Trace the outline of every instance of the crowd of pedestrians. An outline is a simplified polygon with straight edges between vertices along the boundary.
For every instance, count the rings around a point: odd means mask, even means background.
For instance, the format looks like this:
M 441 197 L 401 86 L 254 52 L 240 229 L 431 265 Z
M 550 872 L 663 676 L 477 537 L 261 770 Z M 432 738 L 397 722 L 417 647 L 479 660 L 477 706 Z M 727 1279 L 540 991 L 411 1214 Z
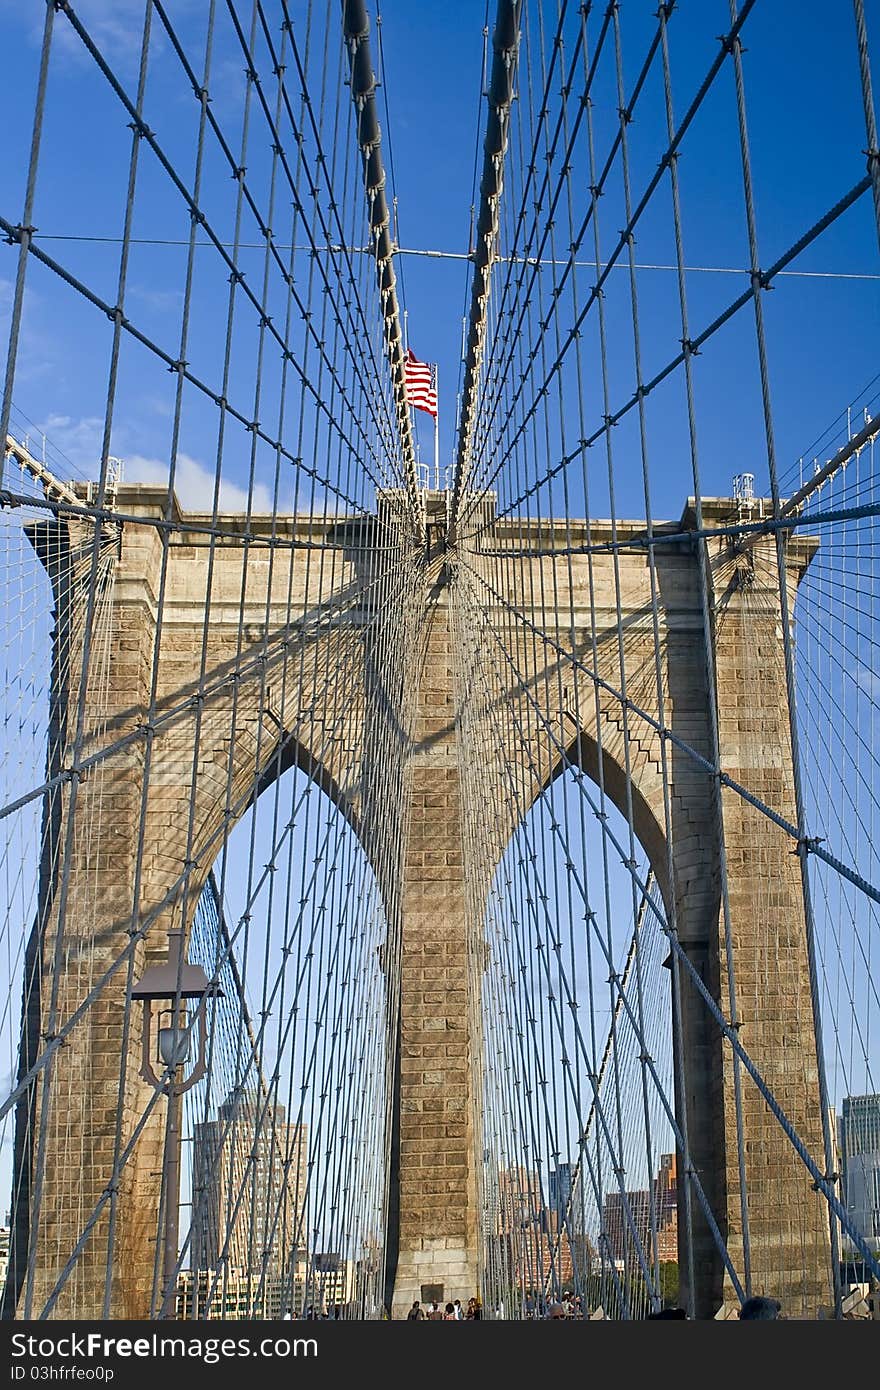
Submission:
M 482 1320 L 482 1305 L 478 1297 L 473 1297 L 468 1300 L 466 1309 L 463 1309 L 459 1299 L 449 1302 L 442 1309 L 438 1301 L 434 1300 L 423 1308 L 420 1300 L 415 1300 L 407 1316 L 407 1320 L 442 1320 L 449 1321 Z
M 527 1320 L 581 1320 L 603 1315 L 584 1308 L 579 1294 L 563 1293 L 560 1301 L 550 1302 L 542 1296 L 525 1295 L 522 1312 Z M 458 1298 L 443 1305 L 436 1300 L 422 1305 L 421 1300 L 415 1300 L 405 1320 L 458 1321 L 483 1320 L 483 1306 L 479 1295 L 468 1299 L 466 1308 Z M 781 1305 L 777 1299 L 759 1295 L 747 1298 L 739 1310 L 739 1320 L 776 1320 L 782 1317 Z M 348 1319 L 358 1316 L 352 1306 L 340 1303 L 330 1304 L 307 1304 L 298 1317 L 307 1320 L 327 1320 Z M 646 1314 L 647 1320 L 687 1320 L 686 1310 L 676 1307 L 668 1307 Z M 505 1305 L 501 1302 L 494 1307 L 494 1320 L 505 1320 Z M 288 1307 L 281 1316 L 288 1321 L 295 1315 Z M 387 1308 L 382 1315 L 387 1319 L 389 1315 Z
M 525 1318 L 531 1320 L 580 1320 L 591 1317 L 590 1312 L 585 1312 L 579 1295 L 565 1293 L 560 1301 L 552 1302 L 527 1295 L 524 1306 Z M 442 1307 L 436 1300 L 422 1307 L 420 1300 L 414 1301 L 406 1320 L 438 1320 L 453 1321 L 482 1319 L 482 1306 L 479 1298 L 470 1298 L 464 1311 L 458 1298 Z M 778 1300 L 763 1296 L 754 1296 L 744 1302 L 739 1312 L 739 1320 L 775 1320 L 781 1318 L 781 1305 Z M 687 1320 L 687 1314 L 683 1308 L 662 1308 L 647 1315 L 647 1320 Z M 500 1303 L 495 1310 L 495 1319 L 504 1319 L 504 1306 Z
M 534 1297 L 530 1294 L 526 1295 L 524 1302 L 524 1312 L 527 1320 L 553 1320 L 566 1319 L 581 1320 L 589 1316 L 589 1309 L 585 1313 L 580 1294 L 564 1292 L 559 1301 L 549 1301 L 542 1296 Z M 501 1304 L 496 1316 L 503 1318 L 505 1313 Z

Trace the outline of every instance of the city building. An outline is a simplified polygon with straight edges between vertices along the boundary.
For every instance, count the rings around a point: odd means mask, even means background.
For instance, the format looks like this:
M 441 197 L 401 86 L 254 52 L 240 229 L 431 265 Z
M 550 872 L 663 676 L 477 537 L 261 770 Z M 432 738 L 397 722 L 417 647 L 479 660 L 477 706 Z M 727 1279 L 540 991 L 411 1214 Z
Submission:
M 880 1093 L 844 1097 L 840 1122 L 840 1155 L 842 1166 L 842 1189 L 845 1208 L 852 1223 L 874 1252 L 880 1251 Z M 853 1252 L 852 1241 L 844 1237 L 844 1249 Z
M 570 1163 L 560 1164 L 548 1174 L 548 1207 L 563 1220 L 566 1216 L 572 1195 L 573 1185 L 573 1167 Z
M 540 1180 L 536 1172 L 519 1166 L 500 1170 L 497 1206 L 497 1233 L 501 1235 L 510 1234 L 533 1225 L 539 1221 L 543 1208 Z
M 675 1153 L 661 1155 L 660 1166 L 655 1183 L 655 1198 L 657 1217 L 658 1258 L 661 1262 L 678 1261 L 678 1233 L 677 1170 Z
M 302 1284 L 303 1288 L 302 1297 L 306 1307 L 310 1305 L 318 1314 L 325 1312 L 332 1316 L 334 1308 L 346 1308 L 354 1297 L 353 1263 L 337 1252 L 316 1252 L 308 1262 L 303 1274 Z M 297 1285 L 300 1281 L 300 1267 L 297 1271 Z
M 228 1267 L 223 1271 L 202 1268 L 194 1274 L 192 1270 L 182 1270 L 178 1276 L 176 1295 L 175 1317 L 180 1320 L 231 1320 L 275 1319 L 281 1317 L 281 1281 L 275 1276 L 261 1280 L 259 1275 L 233 1267 Z
M 498 1178 L 497 1215 L 493 1258 L 504 1284 L 512 1289 L 537 1293 L 570 1289 L 576 1284 L 575 1272 L 583 1263 L 589 1243 L 581 1233 L 574 1234 L 571 1221 L 572 1165 L 563 1163 L 548 1176 L 548 1202 L 544 1204 L 539 1177 L 534 1171 L 519 1167 L 501 1170 Z
M 242 1273 L 259 1275 L 262 1270 L 279 1281 L 285 1274 L 291 1251 L 301 1234 L 305 1199 L 307 1127 L 287 1124 L 284 1106 L 272 1106 L 258 1093 L 245 1092 L 237 1098 L 232 1094 L 218 1107 L 218 1118 L 194 1125 L 192 1184 L 193 1224 L 190 1264 L 195 1271 L 214 1270 L 223 1264 Z
M 557 1213 L 573 1241 L 586 1238 L 588 1227 L 586 1194 L 589 1187 L 588 1166 L 586 1160 L 582 1160 L 581 1165 L 570 1163 L 559 1164 L 548 1176 L 548 1207 Z
M 487 1148 L 483 1153 L 482 1184 L 482 1211 L 481 1224 L 484 1237 L 490 1239 L 500 1231 L 500 1199 L 499 1170 L 492 1161 L 492 1154 Z
M 615 1261 L 629 1261 L 634 1265 L 638 1263 L 638 1254 L 633 1227 L 646 1258 L 650 1262 L 652 1258 L 651 1225 L 651 1192 L 647 1189 L 626 1191 L 626 1201 L 619 1190 L 606 1193 L 603 1205 L 603 1226 L 607 1247 Z M 659 1171 L 653 1182 L 654 1216 L 656 1223 L 659 1261 L 678 1261 L 678 1229 L 676 1159 L 674 1154 L 661 1155 Z

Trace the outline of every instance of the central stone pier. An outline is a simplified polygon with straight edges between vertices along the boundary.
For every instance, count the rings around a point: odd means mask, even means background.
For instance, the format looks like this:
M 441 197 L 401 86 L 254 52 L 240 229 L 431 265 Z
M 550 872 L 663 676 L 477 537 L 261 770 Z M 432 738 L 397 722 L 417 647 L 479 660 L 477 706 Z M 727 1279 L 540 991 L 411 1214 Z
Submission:
M 478 1292 L 477 1253 L 478 1236 L 472 1077 L 479 1040 L 469 1035 L 466 911 L 462 845 L 460 772 L 454 703 L 454 680 L 448 575 L 442 554 L 433 554 L 430 541 L 445 512 L 445 495 L 428 493 L 426 499 L 429 540 L 425 603 L 417 659 L 409 830 L 402 888 L 402 927 L 399 1153 L 399 1247 L 391 1317 L 404 1318 L 414 1300 L 466 1301 Z

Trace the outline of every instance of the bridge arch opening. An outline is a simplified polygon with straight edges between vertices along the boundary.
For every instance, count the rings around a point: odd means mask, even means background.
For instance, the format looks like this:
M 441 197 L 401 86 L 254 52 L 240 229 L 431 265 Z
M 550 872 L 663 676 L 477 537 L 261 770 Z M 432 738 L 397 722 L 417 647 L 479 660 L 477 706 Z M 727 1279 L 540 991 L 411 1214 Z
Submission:
M 634 821 L 641 833 L 630 848 L 629 823 L 616 805 L 619 779 L 606 775 L 604 793 L 591 776 L 599 761 L 584 734 L 576 739 L 512 834 L 491 882 L 483 925 L 485 968 L 480 979 L 483 1065 L 482 1254 L 489 1299 L 509 1317 L 537 1315 L 545 1304 L 568 1294 L 590 1312 L 601 1306 L 608 1316 L 644 1316 L 654 1296 L 675 1300 L 678 1274 L 675 1142 L 667 1108 L 673 1110 L 672 1017 L 663 892 L 653 865 L 661 863 L 656 822 L 645 802 L 634 803 Z
M 628 845 L 630 813 L 632 818 L 632 832 L 646 859 L 645 872 L 649 867 L 668 913 L 672 897 L 669 881 L 666 836 L 658 814 L 659 808 L 650 801 L 640 785 L 639 773 L 652 756 L 631 746 L 631 759 L 637 760 L 628 778 L 623 756 L 616 756 L 589 731 L 580 729 L 553 767 L 544 787 L 544 792 L 569 770 L 573 770 L 576 779 L 585 787 L 584 778 L 593 786 L 585 792 L 593 815 L 606 811 L 609 804 L 621 819 L 609 833 L 622 846 Z
M 380 1316 L 384 1283 L 388 1130 L 391 1108 L 388 1037 L 396 1023 L 396 990 L 385 900 L 345 798 L 300 744 L 289 738 L 258 782 L 250 805 L 223 845 L 193 915 L 187 955 L 210 975 L 218 969 L 223 996 L 209 1005 L 208 1074 L 185 1098 L 180 1215 L 181 1249 L 186 1249 L 178 1299 L 188 1316 L 298 1316 L 309 1308 L 358 1319 Z
M 49 781 L 59 769 L 65 710 L 54 694 L 58 668 L 68 659 L 66 651 L 53 646 L 53 626 L 62 631 L 72 597 L 70 584 L 63 581 L 69 562 L 68 529 L 33 507 L 0 512 L 0 535 L 6 560 L 2 630 L 5 701 L 0 742 L 0 802 L 5 808 L 24 797 L 23 804 L 6 819 L 2 857 L 4 906 L 0 928 L 0 992 L 5 1001 L 0 1018 L 0 1046 L 8 1061 L 7 1092 L 40 1050 L 40 951 L 51 899 L 57 883 L 61 799 L 58 795 L 26 798 L 37 776 Z M 10 1220 L 7 1254 L 18 1251 L 0 1301 L 3 1318 L 11 1316 L 22 1282 L 22 1252 L 28 1250 L 28 1215 L 32 1180 L 33 1136 L 29 1125 L 35 1099 L 32 1090 L 0 1119 L 0 1188 Z

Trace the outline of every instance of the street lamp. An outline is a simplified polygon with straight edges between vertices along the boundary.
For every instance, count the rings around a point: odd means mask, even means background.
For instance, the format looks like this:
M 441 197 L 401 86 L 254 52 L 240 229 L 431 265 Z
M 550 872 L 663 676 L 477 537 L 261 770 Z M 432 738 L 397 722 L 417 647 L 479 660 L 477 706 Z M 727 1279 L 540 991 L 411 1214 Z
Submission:
M 194 1066 L 185 1080 L 177 1081 L 177 1072 L 189 1061 L 190 1039 L 183 1001 L 223 995 L 218 984 L 211 985 L 202 967 L 185 962 L 183 958 L 183 932 L 177 929 L 168 932 L 168 957 L 165 963 L 149 968 L 132 989 L 132 998 L 142 1001 L 144 1011 L 141 1076 L 168 1094 L 168 1123 L 163 1166 L 165 1203 L 163 1266 L 164 1293 L 160 1317 L 173 1317 L 174 1300 L 173 1282 L 178 1256 L 179 1192 L 180 1098 L 204 1076 L 206 1071 L 207 1032 L 206 1007 L 199 1009 L 198 1030 L 198 1048 Z M 157 1029 L 157 1058 L 152 1054 L 153 1001 L 163 1001 L 167 1007 L 159 1012 L 159 1020 L 166 1014 L 171 1022 Z M 172 1073 L 165 1082 L 155 1071 L 154 1060 L 158 1060 Z

